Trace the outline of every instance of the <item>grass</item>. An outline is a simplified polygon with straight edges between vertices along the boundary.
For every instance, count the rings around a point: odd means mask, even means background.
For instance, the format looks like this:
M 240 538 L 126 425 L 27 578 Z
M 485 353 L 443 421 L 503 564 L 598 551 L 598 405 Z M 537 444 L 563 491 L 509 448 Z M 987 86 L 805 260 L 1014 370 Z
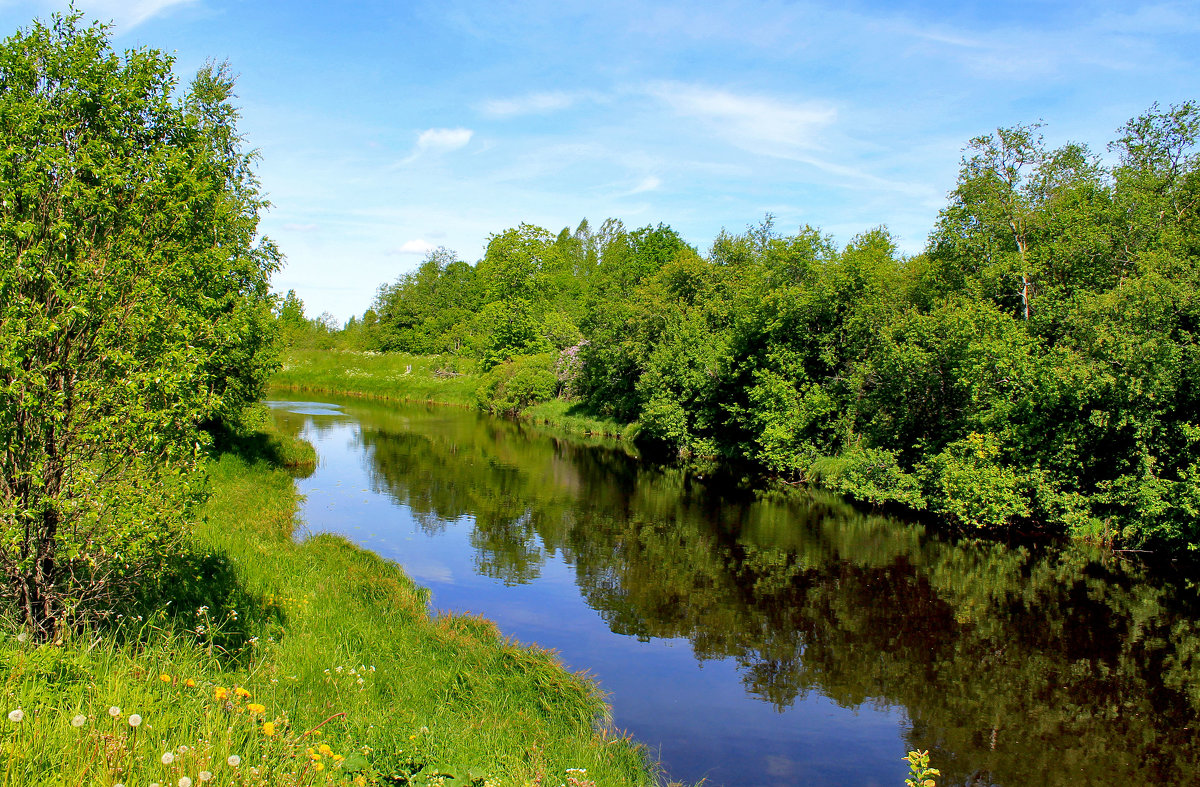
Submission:
M 331 350 L 289 349 L 284 355 L 282 368 L 272 379 L 273 386 L 296 391 L 315 391 L 346 394 L 398 401 L 425 402 L 475 407 L 475 392 L 480 376 L 473 362 L 451 356 L 421 356 L 402 353 L 377 353 Z
M 371 353 L 331 350 L 309 350 L 292 348 L 285 353 L 283 367 L 271 380 L 273 387 L 300 392 L 305 391 L 335 393 L 397 401 L 412 401 L 475 407 L 477 403 L 475 392 L 482 378 L 473 361 L 452 356 L 423 356 L 400 353 Z M 631 440 L 637 435 L 638 426 L 586 412 L 579 405 L 557 400 L 530 405 L 517 415 L 520 420 L 563 434 L 606 437 Z
M 607 708 L 593 682 L 564 670 L 550 652 L 512 644 L 482 617 L 455 615 L 429 616 L 426 593 L 393 564 L 332 535 L 294 540 L 296 497 L 291 477 L 271 454 L 295 452 L 279 434 L 260 433 L 210 460 L 211 496 L 190 543 L 137 611 L 100 627 L 73 633 L 55 645 L 35 647 L 8 624 L 0 632 L 3 702 L 0 718 L 0 785 L 55 784 L 139 787 L 205 783 L 247 785 L 402 784 L 486 785 L 645 785 L 655 783 L 644 750 L 604 724 Z

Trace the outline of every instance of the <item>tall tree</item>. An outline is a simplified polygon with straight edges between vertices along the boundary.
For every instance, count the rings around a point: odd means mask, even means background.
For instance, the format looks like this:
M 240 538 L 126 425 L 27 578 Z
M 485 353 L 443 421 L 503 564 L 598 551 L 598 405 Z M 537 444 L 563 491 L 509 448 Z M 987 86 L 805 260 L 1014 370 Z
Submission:
M 258 394 L 271 364 L 271 299 L 266 285 L 280 258 L 271 244 L 256 237 L 261 199 L 235 127 L 231 79 L 224 68 L 206 68 L 178 101 L 171 57 L 152 49 L 113 53 L 105 26 L 83 27 L 76 13 L 20 31 L 0 45 L 0 285 L 0 570 L 5 574 L 3 593 L 40 637 L 51 637 L 64 618 L 115 592 L 161 550 L 186 515 L 204 422 L 226 417 Z

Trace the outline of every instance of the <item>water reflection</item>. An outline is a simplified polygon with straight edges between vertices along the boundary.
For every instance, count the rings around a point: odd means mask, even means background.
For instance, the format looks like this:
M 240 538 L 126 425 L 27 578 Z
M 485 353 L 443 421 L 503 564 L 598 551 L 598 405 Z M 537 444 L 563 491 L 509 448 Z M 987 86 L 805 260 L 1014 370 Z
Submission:
M 847 727 L 844 759 L 877 743 L 870 710 L 904 709 L 904 745 L 931 750 L 946 784 L 1193 784 L 1200 754 L 1196 731 L 1200 693 L 1195 589 L 1185 581 L 1152 581 L 1135 565 L 1080 548 L 1041 549 L 939 539 L 918 526 L 857 513 L 836 500 L 718 490 L 674 469 L 651 466 L 604 444 L 587 445 L 530 434 L 518 425 L 448 408 L 392 407 L 343 402 L 342 416 L 324 417 L 312 409 L 280 408 L 281 421 L 321 437 L 355 424 L 351 438 L 375 491 L 412 512 L 413 521 L 427 536 L 465 526 L 475 572 L 516 590 L 560 565 L 568 568 L 579 591 L 612 632 L 645 642 L 684 640 L 701 663 L 733 664 L 749 701 L 774 707 L 781 719 L 800 703 L 827 699 L 862 714 L 863 724 Z M 798 754 L 794 751 L 731 749 L 715 783 L 794 784 L 822 781 Z M 827 783 L 902 783 L 864 761 L 860 770 L 850 761 Z M 731 722 L 729 718 L 694 718 L 698 728 Z M 685 763 L 668 763 L 677 777 L 691 773 Z M 604 678 L 603 663 L 573 664 L 594 669 Z

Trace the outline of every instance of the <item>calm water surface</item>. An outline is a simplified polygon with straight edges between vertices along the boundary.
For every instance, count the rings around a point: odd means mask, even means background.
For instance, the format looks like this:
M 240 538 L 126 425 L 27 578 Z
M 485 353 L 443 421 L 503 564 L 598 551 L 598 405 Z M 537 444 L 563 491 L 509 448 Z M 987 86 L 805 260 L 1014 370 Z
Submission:
M 515 639 L 557 649 L 568 668 L 589 670 L 609 695 L 616 724 L 650 746 L 674 779 L 728 787 L 756 785 L 902 785 L 907 771 L 899 759 L 911 748 L 930 749 L 946 785 L 1200 784 L 1200 636 L 1194 587 L 1188 582 L 1151 581 L 1128 562 L 1079 550 L 1032 550 L 985 543 L 949 543 L 916 525 L 860 514 L 835 501 L 783 499 L 711 488 L 677 470 L 639 461 L 617 449 L 535 435 L 518 425 L 456 408 L 377 404 L 326 397 L 322 402 L 271 402 L 282 426 L 313 441 L 320 461 L 312 476 L 298 480 L 308 531 L 338 533 L 396 562 L 433 592 L 433 608 L 482 613 Z

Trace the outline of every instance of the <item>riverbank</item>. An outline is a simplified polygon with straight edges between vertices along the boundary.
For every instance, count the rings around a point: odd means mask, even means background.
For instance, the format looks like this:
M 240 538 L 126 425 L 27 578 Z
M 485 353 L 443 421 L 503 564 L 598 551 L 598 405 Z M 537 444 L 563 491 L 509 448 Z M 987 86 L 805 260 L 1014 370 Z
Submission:
M 425 402 L 473 408 L 477 406 L 476 391 L 483 377 L 473 361 L 448 355 L 421 356 L 402 353 L 379 353 L 338 350 L 290 349 L 284 352 L 282 369 L 270 380 L 273 387 L 289 391 L 333 393 L 404 402 Z M 637 424 L 629 424 L 583 412 L 575 405 L 557 399 L 530 405 L 516 414 L 517 419 L 536 426 L 574 436 L 611 438 L 629 441 L 637 434 Z
M 0 641 L 5 700 L 0 762 L 5 784 L 53 783 L 64 773 L 79 783 L 198 784 L 211 774 L 215 783 L 254 785 L 369 784 L 654 784 L 643 749 L 600 724 L 608 710 L 594 682 L 565 671 L 550 653 L 505 641 L 492 623 L 474 616 L 430 616 L 427 591 L 414 584 L 396 565 L 333 535 L 294 540 L 297 493 L 280 457 L 301 465 L 312 460 L 288 436 L 272 435 L 265 415 L 253 431 L 207 462 L 212 491 L 196 529 L 152 595 L 108 627 L 69 637 L 59 645 L 36 648 L 7 625 Z

